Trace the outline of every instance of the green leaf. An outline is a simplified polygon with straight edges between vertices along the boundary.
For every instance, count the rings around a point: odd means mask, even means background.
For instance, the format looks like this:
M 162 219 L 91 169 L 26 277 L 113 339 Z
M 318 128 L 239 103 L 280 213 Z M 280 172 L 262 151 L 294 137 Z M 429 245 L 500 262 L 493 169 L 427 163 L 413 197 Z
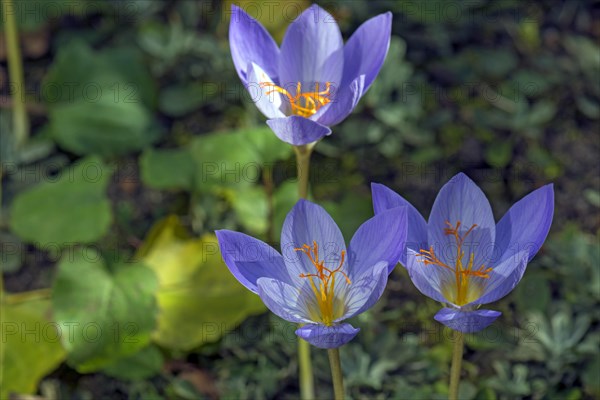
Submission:
M 544 312 L 551 301 L 552 296 L 551 291 L 551 285 L 547 278 L 542 273 L 536 272 L 531 272 L 526 274 L 523 280 L 517 287 L 515 291 L 515 300 L 520 310 L 525 311 L 536 311 Z M 535 292 L 535 296 L 530 295 Z
M 273 220 L 273 234 L 275 241 L 280 238 L 282 226 L 285 219 L 290 210 L 291 210 L 298 200 L 298 190 L 296 181 L 289 180 L 282 183 L 275 191 L 273 195 L 273 207 L 274 211 Z
M 157 92 L 156 83 L 145 64 L 142 53 L 135 47 L 131 46 L 121 47 L 111 47 L 101 51 L 95 51 L 82 41 L 72 40 L 60 48 L 49 70 L 42 83 L 42 94 L 47 105 L 51 107 L 61 104 L 83 101 L 94 102 L 100 98 L 110 99 L 117 103 L 139 103 L 148 107 L 153 107 L 156 102 Z
M 247 185 L 258 182 L 260 178 L 259 167 L 259 161 L 254 151 L 249 147 L 248 142 L 241 134 L 221 133 L 214 133 L 200 136 L 190 143 L 190 150 L 196 165 L 195 186 L 198 190 L 205 190 L 217 187 Z
M 325 202 L 323 206 L 336 222 L 340 228 L 346 240 L 349 241 L 352 236 L 361 224 L 373 216 L 373 213 L 371 199 L 367 196 L 354 195 L 346 195 L 340 202 Z
M 263 128 L 256 128 L 239 132 L 244 138 L 248 140 L 250 147 L 254 150 L 258 157 L 258 160 L 262 163 L 273 163 L 279 160 L 287 159 L 292 154 L 292 146 L 280 140 L 269 127 Z
M 185 83 L 167 87 L 162 92 L 159 99 L 159 109 L 165 114 L 171 117 L 180 117 L 196 110 L 217 94 L 210 89 L 210 85 L 196 84 Z
M 137 101 L 129 102 L 125 101 L 117 102 L 110 96 L 102 96 L 96 101 L 81 101 L 57 105 L 51 108 L 49 114 L 50 122 L 49 127 L 51 136 L 56 140 L 59 145 L 76 154 L 97 154 L 103 156 L 112 156 L 125 154 L 129 152 L 141 149 L 155 141 L 159 135 L 159 131 L 152 127 L 151 113 Z
M 64 148 L 77 154 L 97 154 L 105 156 L 114 156 L 140 149 L 157 139 L 159 131 L 154 125 L 150 109 L 156 103 L 156 90 L 154 81 L 144 64 L 140 53 L 134 48 L 122 47 L 96 52 L 80 41 L 74 40 L 62 47 L 43 82 L 42 93 L 49 110 L 49 130 L 51 137 Z
M 50 310 L 50 303 L 46 300 L 29 301 L 21 304 L 11 304 L 11 295 L 6 295 L 0 303 L 0 324 L 2 331 L 0 350 L 0 399 L 8 399 L 10 393 L 29 394 L 35 393 L 39 381 L 58 366 L 64 359 L 65 353 L 60 344 L 59 337 L 66 331 L 57 330 L 57 326 L 46 318 Z
M 157 330 L 153 334 L 153 340 L 162 346 L 174 349 L 187 351 L 202 344 L 216 340 L 226 333 L 232 330 L 249 315 L 261 313 L 266 309 L 258 296 L 249 291 L 236 280 L 223 262 L 219 250 L 218 243 L 214 235 L 206 235 L 197 239 L 189 239 L 182 237 L 180 223 L 176 217 L 170 217 L 165 221 L 158 222 L 158 228 L 152 231 L 144 248 L 144 253 L 139 255 L 147 265 L 155 271 L 161 284 L 158 293 L 159 313 Z
M 180 189 L 191 190 L 193 186 L 194 163 L 188 149 L 179 149 L 159 150 L 149 149 L 140 156 L 141 177 L 145 185 L 157 189 Z
M 151 345 L 144 348 L 132 355 L 119 359 L 113 363 L 104 368 L 103 372 L 109 375 L 123 380 L 136 381 L 147 379 L 160 373 L 164 362 L 164 357 L 156 345 Z
M 247 186 L 261 181 L 261 168 L 267 163 L 269 164 L 288 157 L 291 153 L 291 146 L 281 141 L 267 128 L 255 128 L 225 133 L 214 133 L 200 136 L 193 141 L 190 147 L 192 156 L 196 164 L 196 187 L 200 189 L 210 189 L 215 187 L 240 186 Z
M 12 230 L 24 240 L 40 246 L 55 244 L 62 246 L 75 242 L 84 243 L 90 243 L 102 237 L 108 230 L 112 217 L 110 204 L 105 194 L 109 179 L 113 171 L 97 157 L 90 157 L 82 160 L 73 167 L 62 171 L 56 181 L 48 181 L 19 194 L 12 204 L 10 225 Z
M 233 192 L 230 201 L 242 226 L 250 233 L 256 235 L 260 235 L 265 233 L 268 227 L 268 208 L 267 195 L 262 187 L 256 186 L 245 188 L 238 192 Z
M 53 289 L 53 299 L 54 315 L 62 330 L 70 333 L 61 338 L 68 353 L 68 362 L 80 372 L 84 373 L 98 370 L 125 356 L 132 355 L 149 343 L 151 332 L 155 326 L 156 303 L 154 295 L 157 288 L 156 276 L 150 269 L 139 263 L 115 265 L 114 272 L 108 270 L 100 255 L 91 249 L 81 248 L 69 254 L 60 261 Z

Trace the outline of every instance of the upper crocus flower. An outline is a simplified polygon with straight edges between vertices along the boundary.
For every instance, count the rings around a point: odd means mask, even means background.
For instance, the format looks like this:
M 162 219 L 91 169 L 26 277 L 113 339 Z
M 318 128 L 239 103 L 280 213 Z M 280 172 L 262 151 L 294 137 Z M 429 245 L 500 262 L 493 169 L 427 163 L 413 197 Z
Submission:
M 386 57 L 390 42 L 392 14 L 388 12 L 375 17 L 362 24 L 344 46 L 339 27 L 331 15 L 316 5 L 311 6 L 289 25 L 280 49 L 262 25 L 233 4 L 229 35 L 232 57 L 238 74 L 260 110 L 269 119 L 267 123 L 280 139 L 294 145 L 305 145 L 332 133 L 329 127 L 340 122 L 348 116 L 376 77 Z
M 360 330 L 343 321 L 365 311 L 374 305 L 380 297 L 386 285 L 388 275 L 396 264 L 402 250 L 402 243 L 406 238 L 407 224 L 403 207 L 388 210 L 370 219 L 361 225 L 353 237 L 347 249 L 339 228 L 322 207 L 301 199 L 288 214 L 282 229 L 281 240 L 282 255 L 265 243 L 241 233 L 224 230 L 216 232 L 224 261 L 235 277 L 250 290 L 259 295 L 267 307 L 278 316 L 291 322 L 305 324 L 296 331 L 297 335 L 317 347 L 324 348 L 338 347 L 350 341 Z
M 428 222 L 403 198 L 383 185 L 373 183 L 372 188 L 375 214 L 381 213 L 392 207 L 406 206 L 409 226 L 406 250 L 400 260 L 406 267 L 415 286 L 424 294 L 447 305 L 434 316 L 436 320 L 453 329 L 468 333 L 483 329 L 493 322 L 501 313 L 497 311 L 480 309 L 481 305 L 495 301 L 507 295 L 520 281 L 527 265 L 541 247 L 548 233 L 552 221 L 554 206 L 553 185 L 546 185 L 529 194 L 511 207 L 501 220 L 496 225 L 488 200 L 480 189 L 465 175 L 460 173 L 443 186 L 434 203 Z

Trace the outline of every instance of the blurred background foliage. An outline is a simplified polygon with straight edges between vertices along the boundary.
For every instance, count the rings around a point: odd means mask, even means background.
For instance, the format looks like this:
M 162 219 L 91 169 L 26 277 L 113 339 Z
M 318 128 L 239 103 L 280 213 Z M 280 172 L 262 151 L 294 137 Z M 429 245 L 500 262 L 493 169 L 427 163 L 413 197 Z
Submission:
M 25 147 L 15 146 L 11 117 L 13 87 L 7 77 L 5 40 L 0 40 L 0 153 L 2 162 L 1 265 L 5 285 L 1 297 L 0 398 L 35 393 L 46 399 L 138 399 L 295 398 L 297 391 L 294 326 L 268 314 L 259 299 L 236 282 L 222 263 L 213 231 L 220 228 L 237 229 L 276 243 L 283 218 L 296 199 L 294 159 L 290 148 L 272 135 L 237 79 L 230 57 L 227 38 L 230 1 L 65 1 L 18 0 L 15 7 L 24 59 L 27 108 L 33 131 Z M 600 397 L 600 163 L 600 4 L 596 1 L 351 1 L 333 0 L 322 3 L 338 20 L 346 38 L 369 17 L 389 10 L 394 13 L 392 44 L 381 74 L 355 112 L 315 149 L 311 179 L 313 197 L 333 214 L 347 238 L 371 212 L 369 182 L 382 182 L 401 193 L 421 211 L 428 211 L 440 186 L 457 171 L 464 171 L 484 188 L 498 219 L 516 199 L 547 182 L 555 183 L 556 211 L 550 237 L 514 293 L 497 304 L 504 315 L 486 331 L 468 337 L 462 399 L 591 399 Z M 447 332 L 432 320 L 437 305 L 417 292 L 402 267 L 395 269 L 383 299 L 373 310 L 355 319 L 362 333 L 341 351 L 348 392 L 354 398 L 445 399 L 451 346 Z M 310 2 L 247 1 L 238 2 L 280 41 L 290 20 Z M 314 351 L 318 395 L 331 397 L 325 352 Z

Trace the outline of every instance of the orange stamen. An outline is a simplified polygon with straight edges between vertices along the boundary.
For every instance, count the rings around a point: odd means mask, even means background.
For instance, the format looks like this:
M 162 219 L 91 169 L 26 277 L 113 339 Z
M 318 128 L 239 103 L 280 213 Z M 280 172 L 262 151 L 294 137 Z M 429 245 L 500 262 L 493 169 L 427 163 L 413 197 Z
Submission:
M 315 83 L 315 91 L 302 93 L 302 86 L 301 82 L 298 82 L 296 88 L 296 95 L 292 96 L 287 90 L 271 82 L 262 82 L 258 84 L 262 88 L 271 88 L 265 95 L 269 95 L 276 92 L 284 95 L 287 99 L 291 106 L 292 114 L 308 118 L 313 115 L 322 107 L 330 103 L 331 101 L 331 82 L 325 82 L 325 90 L 319 91 L 319 83 Z
M 305 244 L 299 248 L 294 248 L 295 251 L 299 251 L 307 255 L 317 272 L 308 274 L 302 272 L 299 276 L 302 278 L 309 278 L 311 286 L 319 308 L 323 322 L 327 325 L 332 325 L 334 318 L 334 308 L 333 310 L 334 301 L 335 274 L 340 272 L 345 278 L 347 283 L 351 285 L 351 281 L 346 273 L 342 269 L 344 264 L 346 252 L 341 250 L 341 259 L 337 268 L 333 270 L 325 267 L 325 261 L 319 259 L 318 245 L 314 240 L 312 246 Z
M 478 225 L 474 224 L 461 236 L 458 231 L 462 223 L 458 221 L 455 226 L 446 221 L 448 228 L 444 228 L 444 234 L 454 236 L 457 246 L 456 266 L 452 267 L 441 261 L 436 255 L 432 246 L 428 250 L 420 249 L 417 256 L 422 258 L 418 260 L 426 265 L 435 265 L 453 271 L 455 275 L 455 299 L 452 300 L 458 305 L 463 305 L 469 302 L 467 298 L 469 288 L 470 278 L 475 277 L 484 279 L 488 279 L 492 268 L 482 265 L 477 269 L 473 269 L 474 257 L 474 253 L 470 254 L 468 265 L 464 268 L 462 260 L 464 256 L 463 245 L 466 238 Z

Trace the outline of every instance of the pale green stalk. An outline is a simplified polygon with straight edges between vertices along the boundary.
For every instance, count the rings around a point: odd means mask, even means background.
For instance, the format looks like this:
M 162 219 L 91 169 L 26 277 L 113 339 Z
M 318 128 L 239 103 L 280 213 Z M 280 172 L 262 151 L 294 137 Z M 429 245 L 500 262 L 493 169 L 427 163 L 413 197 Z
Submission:
M 458 400 L 458 393 L 461 371 L 461 367 L 463 355 L 464 343 L 464 333 L 455 330 L 452 361 L 450 375 L 449 400 Z
M 334 400 L 343 400 L 344 396 L 343 377 L 339 353 L 339 348 L 332 349 L 328 349 L 328 353 L 331 371 L 334 390 Z
M 15 137 L 15 147 L 18 151 L 25 143 L 29 135 L 29 123 L 25 105 L 23 64 L 21 52 L 19 45 L 19 39 L 15 15 L 17 11 L 12 0 L 1 0 L 2 4 L 2 14 L 4 18 L 5 26 L 5 38 L 7 49 L 8 68 L 11 87 L 13 96 L 12 101 L 13 109 L 13 133 Z
M 300 396 L 302 400 L 311 400 L 315 398 L 314 381 L 309 343 L 298 337 L 298 356 L 299 368 Z M 304 145 L 302 146 L 294 146 L 297 162 L 298 193 L 300 198 L 306 199 L 308 195 L 310 159 L 313 145 Z

